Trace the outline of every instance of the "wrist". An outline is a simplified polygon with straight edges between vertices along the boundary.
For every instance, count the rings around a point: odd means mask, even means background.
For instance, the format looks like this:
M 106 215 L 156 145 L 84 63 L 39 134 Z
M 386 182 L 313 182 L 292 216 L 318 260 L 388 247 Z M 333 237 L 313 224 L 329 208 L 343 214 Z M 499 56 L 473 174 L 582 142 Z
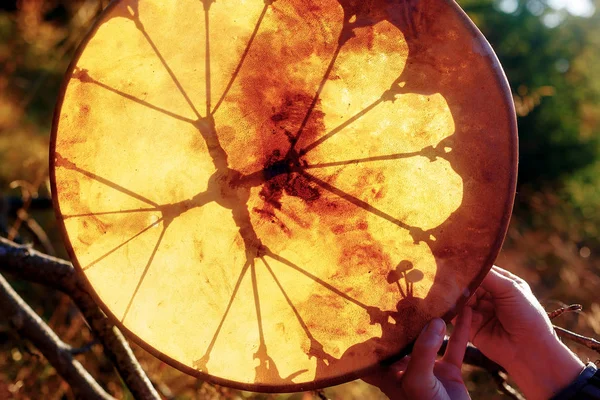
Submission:
M 556 395 L 550 400 L 568 400 L 584 398 L 595 399 L 600 398 L 600 373 L 595 364 L 590 362 L 586 367 L 574 381 Z
M 527 399 L 538 400 L 545 400 L 551 398 L 572 382 L 581 372 L 585 367 L 584 363 L 565 345 L 558 338 L 554 337 L 546 343 L 539 347 L 535 352 L 529 351 L 521 357 L 513 365 L 506 367 L 507 372 L 514 380 L 525 395 Z

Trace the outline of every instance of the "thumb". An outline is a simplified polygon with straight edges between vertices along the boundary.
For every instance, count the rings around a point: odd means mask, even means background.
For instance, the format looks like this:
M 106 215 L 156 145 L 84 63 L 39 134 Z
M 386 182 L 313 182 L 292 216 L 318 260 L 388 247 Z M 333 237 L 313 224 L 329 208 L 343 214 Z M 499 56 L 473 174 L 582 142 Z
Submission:
M 409 363 L 402 379 L 402 386 L 405 392 L 416 398 L 427 398 L 436 392 L 438 382 L 433 373 L 434 366 L 438 352 L 442 344 L 446 328 L 445 322 L 441 318 L 436 318 L 429 323 L 423 330 L 415 342 Z

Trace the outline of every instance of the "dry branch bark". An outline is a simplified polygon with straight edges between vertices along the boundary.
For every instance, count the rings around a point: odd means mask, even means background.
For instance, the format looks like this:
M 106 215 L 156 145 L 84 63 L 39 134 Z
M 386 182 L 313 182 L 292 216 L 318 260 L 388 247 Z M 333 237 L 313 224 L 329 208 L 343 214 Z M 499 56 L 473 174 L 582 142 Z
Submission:
M 59 375 L 68 382 L 77 398 L 95 400 L 114 400 L 94 379 L 80 363 L 76 360 L 71 352 L 71 347 L 61 341 L 58 337 L 12 288 L 4 277 L 0 274 L 0 313 L 6 317 L 14 328 L 22 337 L 31 341 L 54 367 Z
M 102 345 L 105 354 L 113 364 L 121 377 L 135 398 L 145 400 L 158 400 L 160 397 L 136 359 L 128 343 L 116 326 L 104 314 L 87 291 L 83 282 L 79 277 L 71 263 L 39 252 L 25 245 L 19 245 L 0 237 L 0 269 L 22 279 L 44 285 L 61 291 L 69 296 L 81 311 L 95 336 Z

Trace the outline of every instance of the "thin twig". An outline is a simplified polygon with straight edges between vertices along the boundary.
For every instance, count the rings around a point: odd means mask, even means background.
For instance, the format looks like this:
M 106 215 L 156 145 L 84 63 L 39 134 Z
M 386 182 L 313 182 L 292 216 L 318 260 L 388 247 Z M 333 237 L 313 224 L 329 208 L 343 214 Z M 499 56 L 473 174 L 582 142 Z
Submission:
M 37 197 L 37 187 L 29 182 L 21 180 L 17 180 L 10 183 L 11 189 L 20 188 L 22 193 L 23 203 L 22 207 L 16 212 L 16 218 L 8 233 L 8 239 L 12 241 L 17 237 L 21 225 L 25 218 L 27 218 L 27 211 L 30 205 L 33 198 Z M 38 174 L 38 181 L 40 178 L 40 174 Z
M 43 247 L 47 254 L 52 255 L 56 254 L 55 250 L 48 236 L 44 230 L 34 218 L 27 216 L 24 220 L 26 224 L 26 228 L 32 233 L 37 240 Z
M 592 338 L 581 335 L 560 327 L 554 325 L 554 328 L 559 337 L 573 341 L 595 351 L 600 354 L 600 341 Z
M 120 331 L 104 314 L 87 291 L 84 284 L 78 276 L 73 266 L 68 262 L 39 252 L 27 246 L 18 245 L 4 238 L 0 238 L 0 269 L 25 280 L 42 284 L 61 291 L 70 296 L 84 316 L 95 336 L 103 346 L 105 355 L 113 364 L 135 399 L 145 399 L 158 400 L 160 397 L 136 359 L 130 347 Z
M 552 320 L 566 312 L 579 312 L 582 310 L 582 306 L 579 304 L 574 304 L 564 307 L 562 307 L 547 313 L 550 320 L 551 319 Z
M 495 382 L 499 390 L 508 397 L 515 400 L 526 400 L 524 396 L 507 382 L 506 377 L 503 373 L 497 372 L 490 374 Z
M 34 344 L 61 376 L 68 382 L 76 396 L 86 399 L 95 400 L 109 400 L 113 399 L 94 379 L 80 363 L 74 358 L 70 347 L 61 341 L 58 337 L 12 288 L 4 277 L 0 275 L 0 313 L 4 315 L 19 334 Z

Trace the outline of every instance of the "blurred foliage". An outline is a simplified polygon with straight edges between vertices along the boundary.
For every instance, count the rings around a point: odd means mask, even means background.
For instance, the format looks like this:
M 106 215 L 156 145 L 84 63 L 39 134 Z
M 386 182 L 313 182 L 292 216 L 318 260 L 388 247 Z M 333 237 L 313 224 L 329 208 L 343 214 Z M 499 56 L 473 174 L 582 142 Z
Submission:
M 549 16 L 557 15 L 556 11 L 539 0 L 515 1 L 513 13 L 500 12 L 496 8 L 514 4 L 508 0 L 497 2 L 489 0 L 468 0 L 460 3 L 468 13 L 472 7 L 471 16 L 487 38 L 498 55 L 507 75 L 516 100 L 520 138 L 520 161 L 519 186 L 530 185 L 540 188 L 552 183 L 594 163 L 600 155 L 598 131 L 598 105 L 600 98 L 600 76 L 593 66 L 600 65 L 600 15 L 596 14 L 589 18 L 576 17 L 564 13 L 557 13 L 563 20 L 557 26 L 549 27 Z
M 497 53 L 511 85 L 518 117 L 520 140 L 520 165 L 518 191 L 513 219 L 498 263 L 524 277 L 550 310 L 565 302 L 583 304 L 585 313 L 560 317 L 560 325 L 588 336 L 600 336 L 600 300 L 596 297 L 600 282 L 600 72 L 600 11 L 600 0 L 574 0 L 562 3 L 566 7 L 589 4 L 584 16 L 577 16 L 556 7 L 560 0 L 461 0 L 460 4 L 481 29 Z M 51 119 L 62 76 L 79 41 L 101 9 L 108 5 L 106 0 L 11 0 L 0 2 L 0 187 L 5 198 L 22 196 L 22 190 L 13 181 L 26 181 L 42 197 L 48 197 L 48 150 Z M 72 398 L 67 386 L 37 352 L 13 334 L 5 321 L 0 321 L 0 398 L 37 399 Z M 176 399 L 273 398 L 302 400 L 315 398 L 312 393 L 270 396 L 235 391 L 198 381 L 167 366 L 136 347 L 135 351 L 145 369 L 164 394 Z M 83 346 L 92 339 L 82 319 L 65 296 L 16 279 L 12 284 L 62 338 L 75 346 Z M 96 345 L 92 351 L 79 358 L 104 387 L 117 398 L 128 398 L 127 391 Z M 378 390 L 358 381 L 324 391 L 332 399 L 381 399 Z M 474 398 L 502 398 L 485 372 L 465 368 L 467 384 Z M 28 215 L 45 230 L 59 256 L 65 257 L 52 211 L 31 209 Z M 5 203 L 1 208 L 0 227 L 7 235 L 16 220 Z M 16 240 L 42 244 L 27 224 L 21 224 Z M 584 358 L 595 356 L 576 346 L 571 346 Z

